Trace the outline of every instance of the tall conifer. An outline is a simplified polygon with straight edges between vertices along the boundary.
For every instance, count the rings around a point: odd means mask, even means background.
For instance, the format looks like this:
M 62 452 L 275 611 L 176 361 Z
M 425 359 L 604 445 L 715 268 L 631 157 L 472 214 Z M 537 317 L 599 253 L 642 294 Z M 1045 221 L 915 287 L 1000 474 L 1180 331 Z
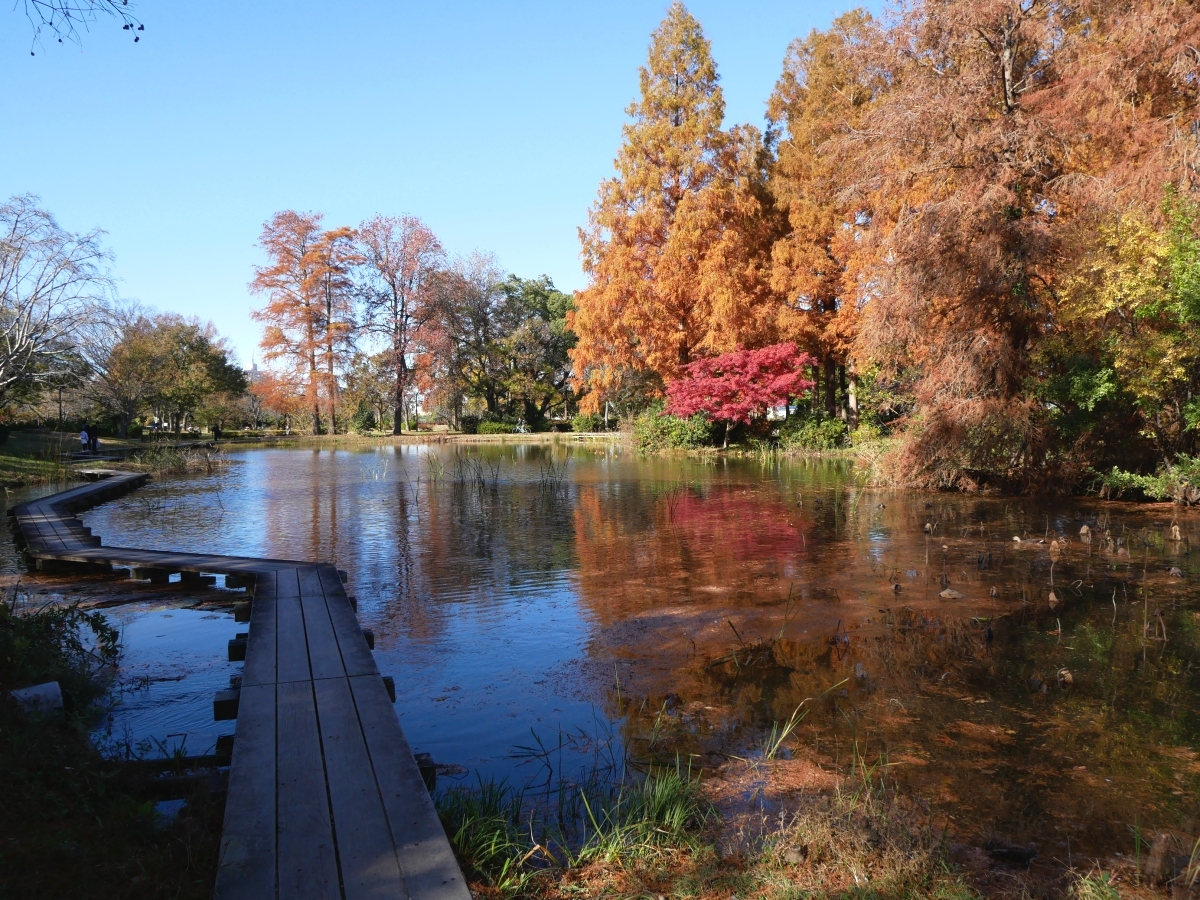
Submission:
M 615 163 L 617 176 L 602 183 L 581 237 L 590 286 L 579 295 L 572 324 L 580 339 L 572 354 L 578 376 L 592 391 L 589 400 L 593 409 L 631 373 L 651 374 L 664 381 L 693 359 L 759 340 L 769 317 L 759 313 L 765 294 L 768 240 L 763 239 L 764 206 L 762 141 L 751 127 L 723 132 L 724 101 L 710 47 L 697 20 L 676 0 L 653 35 L 646 65 L 640 69 L 640 98 L 626 110 L 632 121 L 623 128 L 624 139 Z

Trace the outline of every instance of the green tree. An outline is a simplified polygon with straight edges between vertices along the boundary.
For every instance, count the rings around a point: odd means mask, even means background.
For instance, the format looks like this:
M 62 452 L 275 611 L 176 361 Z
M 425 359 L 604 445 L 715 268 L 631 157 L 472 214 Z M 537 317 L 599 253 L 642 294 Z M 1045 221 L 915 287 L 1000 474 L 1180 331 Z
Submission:
M 573 306 L 571 296 L 556 289 L 548 275 L 535 279 L 524 279 L 511 274 L 501 287 L 505 297 L 501 319 L 505 333 L 499 343 L 505 363 L 502 387 L 508 401 L 510 415 L 519 406 L 521 416 L 531 426 L 541 425 L 551 410 L 564 406 L 571 395 L 569 385 L 571 374 L 569 352 L 576 342 L 576 336 L 567 325 L 567 315 Z

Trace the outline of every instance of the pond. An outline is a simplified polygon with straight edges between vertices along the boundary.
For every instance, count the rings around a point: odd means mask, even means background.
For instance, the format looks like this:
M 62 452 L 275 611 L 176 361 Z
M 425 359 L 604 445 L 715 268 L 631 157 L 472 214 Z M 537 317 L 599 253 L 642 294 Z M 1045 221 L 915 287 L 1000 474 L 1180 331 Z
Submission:
M 1133 828 L 1192 828 L 1200 799 L 1200 553 L 1200 515 L 1175 508 L 1080 499 L 1027 500 L 882 492 L 864 488 L 848 460 L 702 457 L 645 458 L 617 444 L 506 444 L 235 451 L 218 474 L 164 480 L 87 514 L 86 522 L 111 545 L 331 561 L 348 572 L 363 626 L 375 629 L 378 666 L 397 680 L 399 717 L 413 747 L 475 775 L 522 783 L 577 774 L 627 758 L 637 763 L 688 759 L 696 770 L 717 771 L 728 759 L 770 756 L 771 729 L 802 707 L 810 710 L 778 753 L 844 772 L 852 764 L 878 766 L 963 838 L 1037 843 L 1062 858 L 1134 851 Z M 210 693 L 237 668 L 224 662 L 223 643 L 236 629 L 229 617 L 159 609 L 124 611 L 129 664 L 197 674 L 176 682 L 162 679 L 115 712 L 114 728 L 144 741 L 188 734 L 191 753 L 212 739 Z M 770 814 L 786 793 L 786 765 L 760 783 L 737 783 L 743 799 Z M 794 787 L 806 777 L 797 760 Z

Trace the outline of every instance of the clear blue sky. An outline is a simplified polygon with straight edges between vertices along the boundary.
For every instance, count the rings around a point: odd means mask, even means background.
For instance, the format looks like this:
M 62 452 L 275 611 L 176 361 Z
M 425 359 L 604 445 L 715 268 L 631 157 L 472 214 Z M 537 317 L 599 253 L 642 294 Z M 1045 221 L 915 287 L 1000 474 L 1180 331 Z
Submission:
M 0 195 L 33 192 L 70 230 L 105 229 L 123 296 L 216 323 L 248 365 L 259 335 L 247 312 L 259 302 L 245 288 L 261 255 L 255 244 L 263 222 L 281 208 L 323 211 L 328 225 L 355 224 L 373 213 L 418 215 L 432 227 L 450 252 L 493 251 L 504 267 L 526 278 L 548 273 L 563 290 L 583 287 L 576 236 L 601 179 L 610 175 L 626 107 L 637 93 L 637 68 L 645 59 L 650 33 L 666 12 L 667 0 L 607 0 L 603 2 L 329 2 L 266 0 L 238 4 L 165 0 L 134 0 L 146 29 L 139 44 L 110 20 L 100 20 L 77 46 L 47 42 L 32 56 L 29 23 L 11 1 L 0 4 L 0 154 Z M 727 102 L 727 121 L 760 124 L 788 42 L 856 4 L 823 0 L 693 0 L 689 5 L 711 39 Z

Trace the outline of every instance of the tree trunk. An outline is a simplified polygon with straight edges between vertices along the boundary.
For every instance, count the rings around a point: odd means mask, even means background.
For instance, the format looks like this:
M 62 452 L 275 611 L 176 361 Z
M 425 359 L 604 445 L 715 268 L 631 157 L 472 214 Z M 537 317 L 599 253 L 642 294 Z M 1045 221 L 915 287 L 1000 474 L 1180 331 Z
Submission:
M 403 362 L 396 370 L 397 381 L 396 387 L 392 434 L 397 436 L 402 433 L 406 418 L 405 403 L 405 375 Z
M 857 374 L 852 370 L 848 373 L 847 402 L 849 417 L 849 424 L 852 429 L 857 428 L 859 423 L 859 414 L 857 392 Z
M 406 418 L 405 403 L 406 373 L 406 362 L 399 335 L 394 335 L 392 355 L 394 359 L 396 382 L 394 400 L 393 426 L 392 435 L 398 435 L 402 433 Z
M 832 355 L 826 355 L 824 362 L 824 405 L 826 416 L 832 419 L 837 415 L 836 396 L 836 387 L 837 367 Z

